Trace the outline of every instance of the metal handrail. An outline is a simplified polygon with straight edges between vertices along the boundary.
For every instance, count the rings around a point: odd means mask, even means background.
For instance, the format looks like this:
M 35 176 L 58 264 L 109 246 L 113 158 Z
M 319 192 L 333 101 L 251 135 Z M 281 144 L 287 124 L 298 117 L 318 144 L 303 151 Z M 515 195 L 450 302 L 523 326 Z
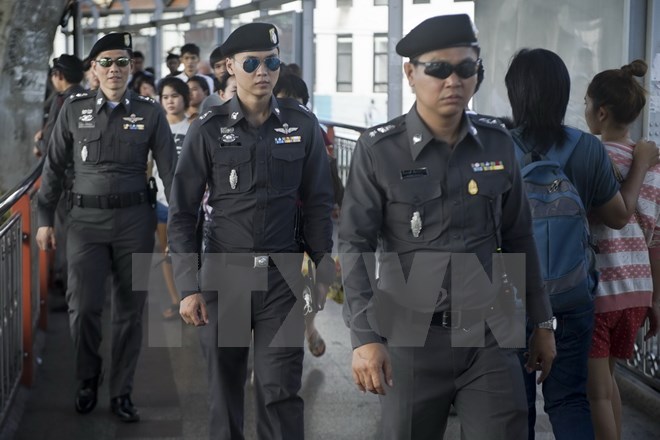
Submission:
M 35 183 L 40 176 L 44 163 L 45 157 L 42 157 L 30 170 L 24 180 L 22 181 L 4 195 L 0 197 L 0 220 Z

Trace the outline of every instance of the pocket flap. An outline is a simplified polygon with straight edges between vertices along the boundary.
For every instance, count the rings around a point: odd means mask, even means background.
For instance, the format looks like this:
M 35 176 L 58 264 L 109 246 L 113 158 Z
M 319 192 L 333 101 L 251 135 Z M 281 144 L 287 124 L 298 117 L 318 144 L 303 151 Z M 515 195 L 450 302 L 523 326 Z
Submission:
M 390 186 L 391 195 L 392 201 L 412 204 L 413 203 L 423 203 L 441 197 L 443 192 L 441 184 L 436 181 L 425 182 L 425 184 L 420 184 L 421 182 L 417 180 L 407 182 L 394 184 Z
M 242 147 L 238 148 L 239 147 L 224 147 L 216 150 L 215 157 L 216 161 L 221 164 L 228 165 L 236 165 L 251 161 L 251 150 Z
M 271 153 L 274 158 L 285 161 L 290 162 L 296 161 L 302 159 L 305 155 L 305 151 L 303 147 L 299 148 L 274 148 Z

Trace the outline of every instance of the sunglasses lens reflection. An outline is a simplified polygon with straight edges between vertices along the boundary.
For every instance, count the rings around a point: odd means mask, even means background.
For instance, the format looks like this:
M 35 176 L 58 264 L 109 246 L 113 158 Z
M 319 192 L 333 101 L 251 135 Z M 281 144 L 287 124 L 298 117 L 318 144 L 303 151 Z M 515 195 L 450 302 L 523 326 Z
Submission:
M 112 66 L 114 62 L 118 67 L 126 67 L 130 63 L 130 59 L 126 57 L 121 57 L 114 60 L 111 58 L 109 58 L 105 57 L 107 58 L 102 58 L 98 60 L 97 59 L 98 64 L 105 68 Z
M 425 74 L 442 79 L 447 79 L 454 71 L 460 77 L 464 79 L 470 78 L 477 73 L 478 63 L 474 61 L 467 60 L 462 62 L 457 65 L 453 65 L 447 62 L 429 63 L 425 70 Z
M 250 73 L 254 72 L 258 68 L 261 63 L 260 59 L 254 58 L 246 58 L 243 63 L 243 69 L 246 73 Z M 264 63 L 270 71 L 275 71 L 279 69 L 281 63 L 280 58 L 274 57 L 264 59 Z

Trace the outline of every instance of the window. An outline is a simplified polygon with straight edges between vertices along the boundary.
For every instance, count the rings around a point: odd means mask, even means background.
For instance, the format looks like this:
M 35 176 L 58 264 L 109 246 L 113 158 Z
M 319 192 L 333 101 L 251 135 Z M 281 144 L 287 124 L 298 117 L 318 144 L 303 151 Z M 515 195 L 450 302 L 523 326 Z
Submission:
M 374 6 L 387 6 L 388 4 L 388 0 L 374 0 Z
M 337 35 L 337 92 L 352 92 L 352 44 L 353 40 L 352 35 Z
M 429 4 L 430 2 L 430 0 L 413 0 L 413 4 Z
M 337 7 L 352 7 L 352 0 L 337 0 Z
M 388 37 L 386 33 L 374 34 L 373 61 L 373 92 L 378 93 L 383 93 L 387 92 L 388 82 Z

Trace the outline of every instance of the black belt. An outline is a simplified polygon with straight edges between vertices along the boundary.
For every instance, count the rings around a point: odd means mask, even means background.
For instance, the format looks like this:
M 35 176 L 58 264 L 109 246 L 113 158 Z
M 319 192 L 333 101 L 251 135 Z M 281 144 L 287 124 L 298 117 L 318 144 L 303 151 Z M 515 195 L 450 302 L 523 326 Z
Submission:
M 458 310 L 454 311 L 434 312 L 430 325 L 439 327 L 456 329 L 461 328 L 467 328 L 479 322 L 483 322 L 485 319 L 485 314 L 483 310 Z
M 71 193 L 72 206 L 75 206 L 85 208 L 108 209 L 125 208 L 138 205 L 145 203 L 148 203 L 149 200 L 147 191 L 140 191 L 138 192 L 113 194 L 107 195 L 90 195 Z

